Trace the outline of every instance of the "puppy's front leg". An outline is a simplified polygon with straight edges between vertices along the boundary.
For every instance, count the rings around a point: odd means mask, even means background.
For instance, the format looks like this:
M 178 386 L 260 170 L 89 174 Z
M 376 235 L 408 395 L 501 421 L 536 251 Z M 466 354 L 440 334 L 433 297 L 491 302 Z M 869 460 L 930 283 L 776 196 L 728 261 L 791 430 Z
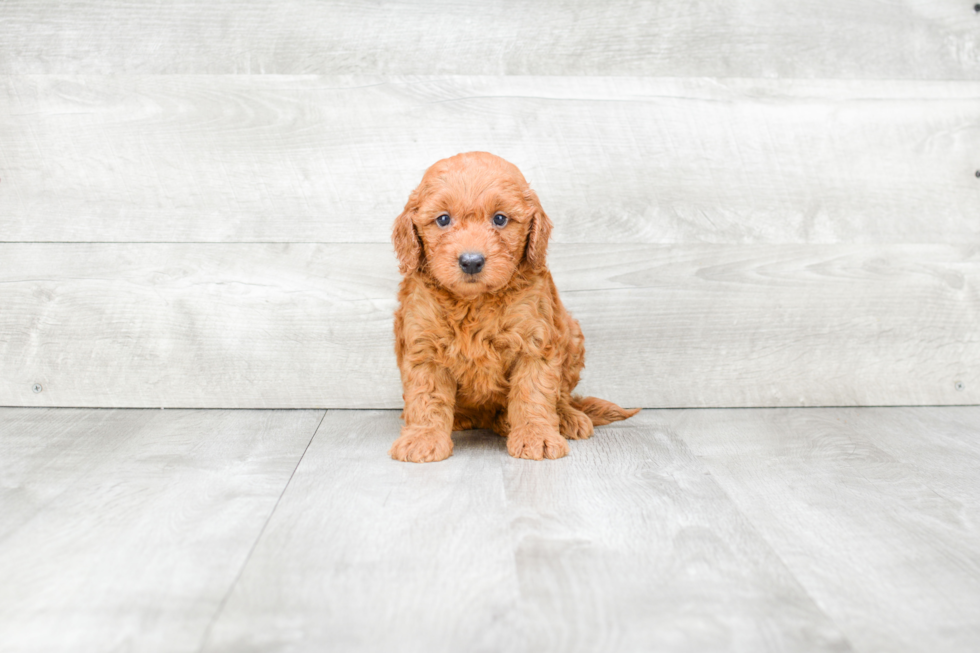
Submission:
M 557 361 L 531 357 L 526 357 L 518 361 L 511 375 L 508 402 L 508 419 L 511 428 L 507 440 L 508 451 L 513 457 L 539 460 L 546 458 L 555 459 L 565 456 L 568 452 L 567 440 L 559 434 L 559 418 L 557 412 L 557 402 L 560 390 L 560 367 Z
M 394 443 L 389 452 L 393 459 L 409 462 L 434 462 L 448 458 L 452 453 L 453 446 L 451 438 L 455 403 L 456 383 L 446 370 L 431 364 L 426 363 L 407 367 L 403 370 L 403 394 L 405 405 L 403 415 L 405 422 L 400 436 Z

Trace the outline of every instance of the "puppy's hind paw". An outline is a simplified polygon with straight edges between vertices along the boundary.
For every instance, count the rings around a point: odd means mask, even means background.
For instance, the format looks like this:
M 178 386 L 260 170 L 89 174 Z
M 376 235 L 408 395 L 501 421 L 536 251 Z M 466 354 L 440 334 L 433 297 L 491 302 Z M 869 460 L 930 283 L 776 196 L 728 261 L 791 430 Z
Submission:
M 452 454 L 453 444 L 450 435 L 427 430 L 412 428 L 404 428 L 400 437 L 393 444 L 389 452 L 393 459 L 406 462 L 436 462 L 446 459 Z
M 511 429 L 507 439 L 507 447 L 510 455 L 516 458 L 539 460 L 544 458 L 555 459 L 565 456 L 569 451 L 567 440 L 558 433 L 547 428 L 534 428 L 526 427 L 521 429 Z
M 569 406 L 559 406 L 560 433 L 566 438 L 574 440 L 590 438 L 594 432 L 592 421 L 585 413 Z

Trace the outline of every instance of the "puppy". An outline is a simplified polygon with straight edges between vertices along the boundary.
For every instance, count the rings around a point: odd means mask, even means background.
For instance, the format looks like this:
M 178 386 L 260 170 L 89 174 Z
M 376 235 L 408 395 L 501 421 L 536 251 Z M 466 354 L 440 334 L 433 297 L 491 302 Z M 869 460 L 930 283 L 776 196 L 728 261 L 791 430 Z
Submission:
M 568 453 L 568 440 L 591 437 L 594 426 L 625 419 L 637 413 L 597 398 L 572 395 L 584 364 L 584 338 L 578 322 L 565 310 L 544 260 L 552 224 L 518 168 L 495 155 L 470 151 L 431 165 L 394 224 L 392 237 L 402 276 L 394 322 L 396 354 L 403 386 L 404 425 L 389 454 L 396 460 L 416 462 L 440 461 L 452 455 L 451 431 L 486 427 L 507 438 L 508 452 L 514 457 L 538 460 L 560 458 Z

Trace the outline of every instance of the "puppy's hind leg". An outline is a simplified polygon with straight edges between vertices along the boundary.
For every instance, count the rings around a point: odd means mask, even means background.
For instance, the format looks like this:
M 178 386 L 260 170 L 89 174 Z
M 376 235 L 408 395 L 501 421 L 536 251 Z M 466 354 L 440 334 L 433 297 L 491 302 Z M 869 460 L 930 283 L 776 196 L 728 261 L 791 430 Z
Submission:
M 557 409 L 559 418 L 559 430 L 562 436 L 568 439 L 573 440 L 586 439 L 591 437 L 594 433 L 593 422 L 587 414 L 571 405 L 568 396 L 562 396 L 558 403 Z
M 557 404 L 557 410 L 559 418 L 559 428 L 561 435 L 570 440 L 586 439 L 592 436 L 594 432 L 592 420 L 586 413 L 572 405 L 571 391 L 575 388 L 579 381 L 585 358 L 584 338 L 579 323 L 566 312 L 564 314 L 565 322 L 564 341 L 565 354 L 563 358 L 561 391 Z
M 473 412 L 461 410 L 457 408 L 454 414 L 454 419 L 452 429 L 454 431 L 461 431 L 479 428 L 477 416 L 472 413 Z
M 498 411 L 494 417 L 492 425 L 492 430 L 500 436 L 506 438 L 510 432 L 510 425 L 506 408 L 505 408 Z

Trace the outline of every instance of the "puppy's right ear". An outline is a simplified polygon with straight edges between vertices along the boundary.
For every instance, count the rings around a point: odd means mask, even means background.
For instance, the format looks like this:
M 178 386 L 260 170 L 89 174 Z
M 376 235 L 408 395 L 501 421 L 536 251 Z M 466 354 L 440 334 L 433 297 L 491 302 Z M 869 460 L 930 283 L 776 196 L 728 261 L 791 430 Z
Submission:
M 393 226 L 392 239 L 395 251 L 399 261 L 399 269 L 402 275 L 408 275 L 418 270 L 421 264 L 422 250 L 421 242 L 413 224 L 412 217 L 418 210 L 418 189 L 415 189 L 410 195 L 408 202 L 403 211 L 396 219 Z

